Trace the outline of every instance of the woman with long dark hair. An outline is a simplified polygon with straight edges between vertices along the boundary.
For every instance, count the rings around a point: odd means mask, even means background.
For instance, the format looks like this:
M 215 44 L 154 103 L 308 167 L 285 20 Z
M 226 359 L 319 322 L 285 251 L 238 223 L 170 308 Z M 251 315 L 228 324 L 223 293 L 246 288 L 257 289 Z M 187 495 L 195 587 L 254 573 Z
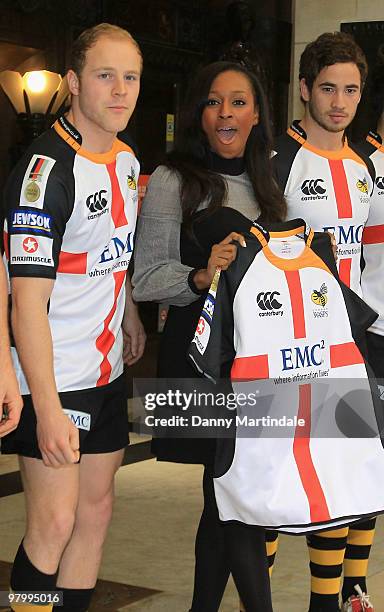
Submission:
M 170 308 L 162 338 L 158 363 L 158 376 L 166 378 L 196 378 L 196 371 L 186 359 L 187 350 L 195 331 L 205 297 L 217 267 L 226 270 L 236 256 L 236 242 L 244 246 L 243 232 L 249 229 L 251 221 L 261 217 L 264 222 L 282 221 L 286 212 L 285 201 L 273 179 L 271 163 L 272 138 L 266 101 L 259 80 L 242 65 L 230 62 L 216 62 L 200 70 L 190 88 L 176 146 L 166 163 L 155 170 L 149 183 L 139 222 L 135 249 L 134 298 L 138 301 L 156 301 L 170 304 Z M 231 570 L 248 612 L 268 612 L 272 609 L 263 529 L 236 526 L 236 538 L 233 532 L 234 526 L 220 524 L 213 490 L 212 471 L 215 445 L 213 440 L 179 439 L 154 439 L 153 449 L 159 460 L 189 463 L 203 463 L 206 467 L 204 477 L 204 508 L 196 539 L 196 569 L 192 612 L 217 612 Z

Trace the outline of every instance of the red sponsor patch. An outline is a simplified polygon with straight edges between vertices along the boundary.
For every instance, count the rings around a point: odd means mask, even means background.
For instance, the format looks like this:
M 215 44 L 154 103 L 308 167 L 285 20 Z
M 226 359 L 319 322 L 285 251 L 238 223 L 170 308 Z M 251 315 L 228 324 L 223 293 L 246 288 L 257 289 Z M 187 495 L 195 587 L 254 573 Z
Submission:
M 205 320 L 202 318 L 200 318 L 198 323 L 196 331 L 200 335 L 204 332 L 205 326 Z
M 34 253 L 37 251 L 38 247 L 38 242 L 35 238 L 31 237 L 29 237 L 24 239 L 22 245 L 25 252 L 30 253 Z

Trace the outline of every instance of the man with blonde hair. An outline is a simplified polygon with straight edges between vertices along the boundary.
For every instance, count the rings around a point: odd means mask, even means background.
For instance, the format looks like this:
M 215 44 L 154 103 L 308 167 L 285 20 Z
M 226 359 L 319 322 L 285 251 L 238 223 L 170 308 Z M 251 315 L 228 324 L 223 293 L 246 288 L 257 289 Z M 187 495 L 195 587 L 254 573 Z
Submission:
M 7 208 L 6 245 L 12 289 L 12 323 L 20 365 L 20 383 L 25 405 L 18 429 L 7 437 L 4 452 L 19 454 L 27 511 L 27 530 L 16 555 L 11 576 L 12 591 L 63 592 L 64 605 L 56 608 L 65 612 L 83 612 L 88 610 L 101 559 L 103 544 L 112 513 L 114 476 L 121 463 L 128 436 L 127 409 L 122 360 L 130 365 L 140 357 L 144 348 L 145 334 L 132 298 L 127 268 L 131 257 L 136 220 L 138 163 L 131 149 L 115 136 L 125 128 L 134 110 L 139 92 L 142 58 L 138 45 L 129 33 L 115 26 L 102 24 L 83 32 L 74 44 L 70 68 L 67 75 L 71 98 L 71 108 L 49 131 L 33 143 L 10 177 L 6 189 L 5 200 Z M 13 611 L 52 609 L 53 597 L 44 601 L 38 597 L 32 605 L 13 604 Z

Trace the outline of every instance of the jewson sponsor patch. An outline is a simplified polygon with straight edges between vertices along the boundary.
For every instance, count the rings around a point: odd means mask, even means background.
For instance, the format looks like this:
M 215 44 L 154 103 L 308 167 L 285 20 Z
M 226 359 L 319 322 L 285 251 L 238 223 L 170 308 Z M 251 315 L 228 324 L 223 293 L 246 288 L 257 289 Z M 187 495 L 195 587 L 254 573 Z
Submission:
M 52 224 L 52 217 L 46 213 L 33 211 L 34 210 L 13 210 L 11 216 L 10 233 L 18 232 L 39 234 L 47 236 L 51 236 Z
M 210 324 L 211 324 L 215 306 L 215 299 L 212 295 L 208 294 L 205 301 L 203 308 L 203 314 Z

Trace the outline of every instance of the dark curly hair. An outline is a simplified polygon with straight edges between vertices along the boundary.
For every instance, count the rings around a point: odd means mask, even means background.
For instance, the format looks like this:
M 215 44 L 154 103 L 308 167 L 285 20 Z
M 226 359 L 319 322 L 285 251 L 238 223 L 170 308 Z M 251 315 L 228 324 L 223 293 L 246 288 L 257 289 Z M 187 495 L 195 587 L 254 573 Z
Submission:
M 321 35 L 314 41 L 308 44 L 301 55 L 299 70 L 299 80 L 304 79 L 309 90 L 311 92 L 315 79 L 323 68 L 339 63 L 354 63 L 358 67 L 361 78 L 361 89 L 363 89 L 368 73 L 368 68 L 366 59 L 364 53 L 356 43 L 351 35 L 343 32 L 336 32 L 332 33 L 325 33 Z

